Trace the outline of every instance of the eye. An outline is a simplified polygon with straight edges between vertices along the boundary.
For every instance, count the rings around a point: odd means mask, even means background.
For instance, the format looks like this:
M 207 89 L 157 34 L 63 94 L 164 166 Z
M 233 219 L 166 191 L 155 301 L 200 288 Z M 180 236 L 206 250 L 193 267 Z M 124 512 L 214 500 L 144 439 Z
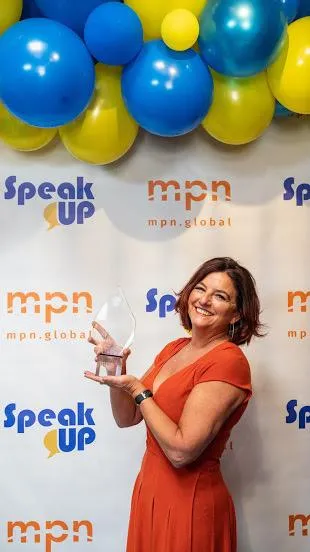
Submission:
M 193 289 L 204 292 L 204 288 L 201 286 L 198 285 Z
M 217 293 L 215 295 L 216 298 L 223 301 L 227 301 L 227 298 L 221 294 Z

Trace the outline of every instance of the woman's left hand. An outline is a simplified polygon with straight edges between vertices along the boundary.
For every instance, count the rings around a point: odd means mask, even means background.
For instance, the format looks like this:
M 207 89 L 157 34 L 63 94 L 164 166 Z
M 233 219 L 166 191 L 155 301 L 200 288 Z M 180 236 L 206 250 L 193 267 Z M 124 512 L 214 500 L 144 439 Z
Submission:
M 94 373 L 86 371 L 83 375 L 87 378 L 100 383 L 119 390 L 124 391 L 134 397 L 145 389 L 141 381 L 134 376 L 130 375 L 112 376 L 96 376 Z

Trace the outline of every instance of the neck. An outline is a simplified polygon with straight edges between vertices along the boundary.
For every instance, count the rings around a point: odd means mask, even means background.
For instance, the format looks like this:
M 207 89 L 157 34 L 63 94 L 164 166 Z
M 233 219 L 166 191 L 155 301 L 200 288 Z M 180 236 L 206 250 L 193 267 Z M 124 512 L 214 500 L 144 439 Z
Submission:
M 200 332 L 196 330 L 192 332 L 191 340 L 190 342 L 192 347 L 196 349 L 203 349 L 207 348 L 212 345 L 213 346 L 229 340 L 228 335 L 224 332 L 220 332 L 216 334 L 206 334 L 205 330 Z

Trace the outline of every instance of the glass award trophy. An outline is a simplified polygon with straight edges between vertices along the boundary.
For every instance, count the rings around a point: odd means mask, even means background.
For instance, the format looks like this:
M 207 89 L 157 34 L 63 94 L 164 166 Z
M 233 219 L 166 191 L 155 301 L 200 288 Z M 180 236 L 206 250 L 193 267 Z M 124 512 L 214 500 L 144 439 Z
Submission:
M 107 298 L 101 307 L 93 323 L 93 327 L 91 333 L 93 338 L 99 341 L 102 352 L 97 363 L 96 371 L 96 375 L 121 375 L 123 351 L 131 346 L 134 339 L 136 322 L 130 307 L 120 286 L 118 286 L 116 292 Z

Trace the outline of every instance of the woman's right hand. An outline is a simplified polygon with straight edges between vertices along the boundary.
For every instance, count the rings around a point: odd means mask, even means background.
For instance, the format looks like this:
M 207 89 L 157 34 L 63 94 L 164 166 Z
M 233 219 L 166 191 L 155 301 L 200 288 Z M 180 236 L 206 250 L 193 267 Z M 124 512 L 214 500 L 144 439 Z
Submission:
M 101 337 L 101 339 L 96 339 L 92 336 L 87 339 L 91 344 L 95 345 L 94 349 L 95 355 L 95 362 L 97 363 L 96 370 L 96 376 L 99 376 L 100 368 L 103 364 L 108 375 L 115 375 L 119 362 L 121 362 L 122 366 L 121 375 L 126 374 L 126 361 L 130 353 L 129 349 L 122 351 L 121 347 L 119 346 L 111 336 L 98 322 L 95 321 L 91 324 Z M 109 352 L 112 355 L 119 355 L 121 358 L 109 356 Z

